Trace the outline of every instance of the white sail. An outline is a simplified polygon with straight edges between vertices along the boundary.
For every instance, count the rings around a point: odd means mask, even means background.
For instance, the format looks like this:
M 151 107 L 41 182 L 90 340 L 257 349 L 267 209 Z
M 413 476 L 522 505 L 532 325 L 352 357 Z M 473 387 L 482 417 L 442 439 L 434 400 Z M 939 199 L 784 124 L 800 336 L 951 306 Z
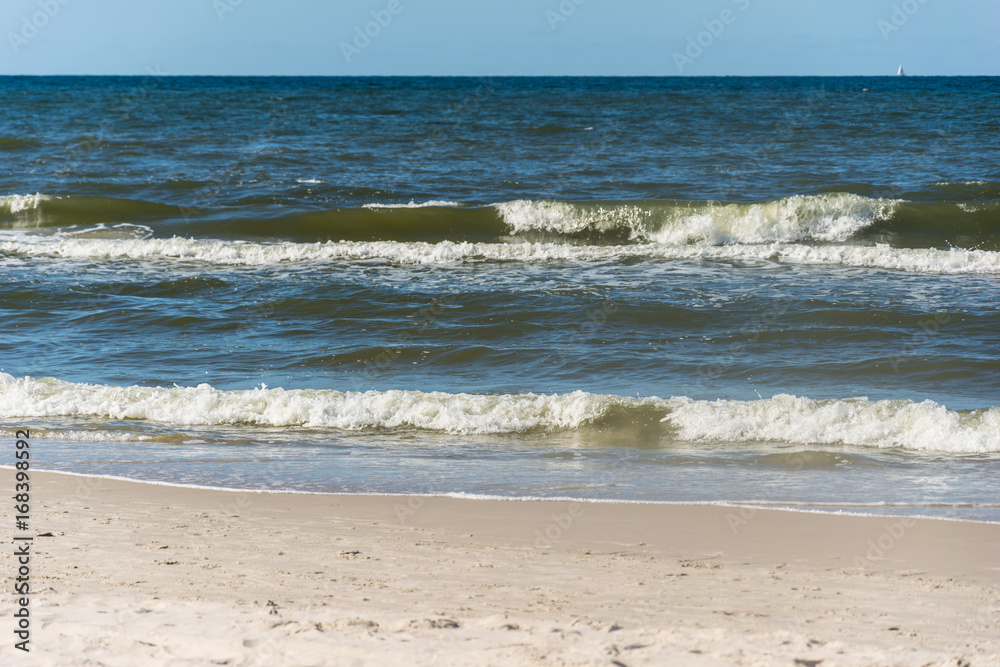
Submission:
M 906 76 L 904 71 L 902 65 L 900 65 L 897 74 L 899 76 Z

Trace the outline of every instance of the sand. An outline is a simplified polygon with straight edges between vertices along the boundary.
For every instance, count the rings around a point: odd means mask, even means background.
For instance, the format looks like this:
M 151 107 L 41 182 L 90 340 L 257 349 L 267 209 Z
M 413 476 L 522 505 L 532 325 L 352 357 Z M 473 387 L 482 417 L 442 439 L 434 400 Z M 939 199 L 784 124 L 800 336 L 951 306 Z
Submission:
M 296 665 L 773 665 L 834 667 L 840 665 L 1000 665 L 1000 524 L 833 515 L 715 506 L 523 502 L 445 498 L 244 493 L 163 486 L 33 471 L 32 525 L 33 542 L 30 654 L 14 649 L 13 547 L 4 550 L 2 567 L 6 577 L 0 665 Z M 2 520 L 13 536 L 14 519 L 8 503 Z M 13 470 L 0 473 L 12 489 Z

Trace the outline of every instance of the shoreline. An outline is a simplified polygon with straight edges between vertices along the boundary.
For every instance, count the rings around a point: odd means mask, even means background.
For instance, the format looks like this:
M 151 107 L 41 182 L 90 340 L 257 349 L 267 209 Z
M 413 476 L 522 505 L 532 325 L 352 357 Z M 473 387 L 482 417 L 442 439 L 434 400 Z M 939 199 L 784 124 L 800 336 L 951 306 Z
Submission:
M 92 474 L 35 468 L 33 473 L 41 472 L 47 474 L 96 479 L 174 488 L 242 494 L 281 495 L 292 495 L 373 498 L 444 498 L 460 500 L 510 502 L 556 502 L 617 505 L 696 507 L 714 507 L 810 514 L 881 519 L 901 518 L 992 525 L 1000 525 L 1000 520 L 994 521 L 943 516 L 908 514 L 878 514 L 849 509 L 810 509 L 814 507 L 862 508 L 893 507 L 917 507 L 917 505 L 905 503 L 887 503 L 883 504 L 798 502 L 734 500 L 690 501 L 584 498 L 565 496 L 546 497 L 542 496 L 509 496 L 460 492 L 440 493 L 415 493 L 311 491 L 292 489 L 262 489 L 230 487 L 139 479 L 121 476 Z M 13 470 L 12 466 L 0 464 L 0 470 Z M 977 507 L 994 507 L 991 505 L 973 505 Z
M 107 665 L 204 664 L 214 660 L 233 665 L 499 664 L 634 665 L 822 664 L 981 665 L 1000 663 L 1000 524 L 803 512 L 733 506 L 488 500 L 432 496 L 391 496 L 222 491 L 33 470 L 32 653 L 18 665 Z M 12 640 L 0 645 L 0 657 L 14 655 Z M 9 548 L 0 559 L 11 573 L 14 559 Z M 2 520 L 13 526 L 10 507 Z

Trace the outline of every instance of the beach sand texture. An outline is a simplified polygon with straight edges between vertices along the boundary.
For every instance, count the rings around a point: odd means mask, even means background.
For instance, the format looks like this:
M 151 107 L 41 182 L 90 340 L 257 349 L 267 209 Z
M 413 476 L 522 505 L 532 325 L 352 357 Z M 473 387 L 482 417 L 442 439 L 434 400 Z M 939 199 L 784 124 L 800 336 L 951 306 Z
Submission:
M 0 663 L 7 665 L 484 665 L 947 665 L 1000 666 L 1000 524 L 833 515 L 715 506 L 494 501 L 456 498 L 248 493 L 166 486 L 37 472 L 34 476 L 31 654 L 14 650 L 10 634 L 0 647 Z M 13 572 L 13 549 L 3 550 L 3 571 Z M 3 599 L 3 616 L 12 624 L 11 591 Z M 3 521 L 14 523 L 7 507 Z

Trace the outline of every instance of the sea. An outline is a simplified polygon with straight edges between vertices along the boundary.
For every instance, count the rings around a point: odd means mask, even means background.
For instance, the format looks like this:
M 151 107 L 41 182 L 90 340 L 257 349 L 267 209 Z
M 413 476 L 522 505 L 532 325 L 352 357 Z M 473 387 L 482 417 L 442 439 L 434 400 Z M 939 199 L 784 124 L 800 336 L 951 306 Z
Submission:
M 139 77 L 1 77 L 0 88 L 0 432 L 13 465 L 15 432 L 31 429 L 31 469 L 245 490 L 727 504 L 819 511 L 1000 522 L 1000 77 L 346 78 L 166 77 L 151 72 Z

